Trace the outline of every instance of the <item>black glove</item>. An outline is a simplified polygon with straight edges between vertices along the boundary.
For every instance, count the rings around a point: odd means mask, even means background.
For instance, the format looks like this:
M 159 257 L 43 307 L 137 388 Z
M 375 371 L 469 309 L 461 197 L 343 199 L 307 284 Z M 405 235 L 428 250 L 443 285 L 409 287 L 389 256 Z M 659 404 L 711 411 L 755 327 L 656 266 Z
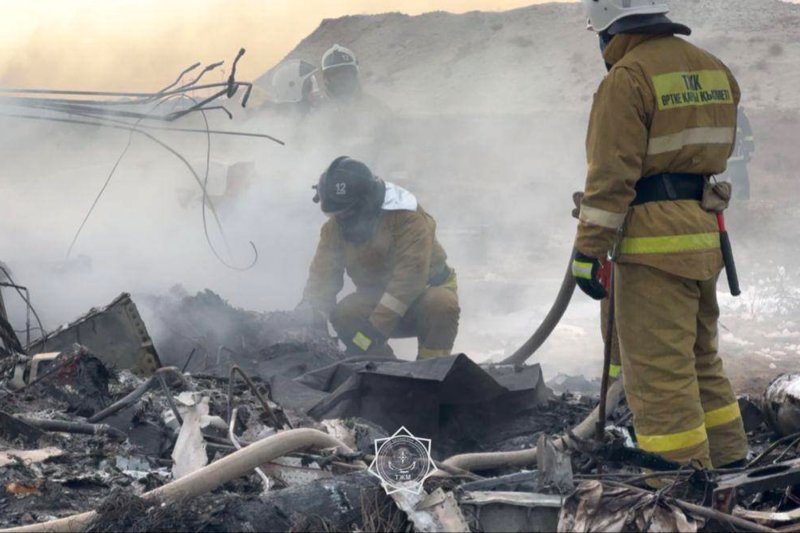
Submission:
M 578 286 L 582 291 L 595 300 L 604 300 L 608 295 L 606 288 L 608 284 L 606 277 L 610 271 L 608 263 L 599 259 L 590 257 L 580 252 L 576 251 L 572 266 L 572 272 Z
M 350 342 L 351 345 L 361 352 L 366 353 L 375 348 L 384 344 L 388 339 L 367 320 L 365 320 L 356 331 L 356 332 Z

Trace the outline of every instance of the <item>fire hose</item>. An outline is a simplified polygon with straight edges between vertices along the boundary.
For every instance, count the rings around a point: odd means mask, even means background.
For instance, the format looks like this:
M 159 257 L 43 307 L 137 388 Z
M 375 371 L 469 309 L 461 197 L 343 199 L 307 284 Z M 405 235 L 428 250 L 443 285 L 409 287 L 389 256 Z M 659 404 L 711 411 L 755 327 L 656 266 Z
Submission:
M 497 452 L 475 453 L 456 455 L 444 461 L 443 466 L 452 467 L 468 471 L 476 471 L 489 470 L 501 467 L 525 467 L 537 462 L 537 447 L 529 449 L 509 452 Z M 581 440 L 587 440 L 593 438 L 600 416 L 600 408 L 598 405 L 589 416 L 574 428 L 571 435 Z M 609 386 L 606 398 L 606 406 L 610 413 L 621 401 L 623 394 L 623 387 L 620 379 Z M 554 443 L 556 449 L 563 451 L 570 445 L 571 437 L 565 435 L 556 439 Z
M 501 364 L 520 366 L 524 364 L 541 346 L 551 334 L 563 316 L 570 302 L 576 286 L 576 282 L 572 272 L 572 267 L 573 253 L 570 257 L 569 265 L 556 298 L 550 310 L 543 321 L 531 337 L 513 354 L 501 362 Z
M 352 450 L 336 438 L 317 430 L 306 428 L 288 430 L 254 443 L 203 468 L 168 484 L 143 494 L 142 498 L 147 501 L 164 503 L 186 500 L 209 492 L 221 485 L 250 472 L 261 465 L 291 453 L 310 448 L 337 448 L 341 454 L 354 454 Z M 442 463 L 442 469 L 457 469 L 469 471 L 477 471 L 510 466 L 526 466 L 536 462 L 537 448 L 520 451 L 464 454 L 451 457 Z M 70 532 L 82 531 L 97 515 L 97 511 L 91 511 L 41 523 L 1 530 L 8 533 L 47 532 L 65 531 Z M 599 417 L 598 407 L 585 420 L 575 427 L 571 435 L 579 439 L 587 439 L 591 437 Z M 616 381 L 608 390 L 607 404 L 612 410 L 622 398 L 622 384 Z M 572 437 L 562 436 L 554 442 L 558 449 L 566 449 Z
M 288 430 L 254 443 L 205 467 L 168 484 L 141 495 L 145 501 L 164 503 L 182 501 L 210 492 L 221 485 L 250 472 L 260 465 L 291 453 L 310 448 L 337 448 L 339 452 L 353 454 L 352 450 L 339 440 L 323 432 L 307 428 Z M 98 515 L 96 511 L 90 511 L 63 518 L 25 526 L 1 530 L 3 532 L 82 532 Z

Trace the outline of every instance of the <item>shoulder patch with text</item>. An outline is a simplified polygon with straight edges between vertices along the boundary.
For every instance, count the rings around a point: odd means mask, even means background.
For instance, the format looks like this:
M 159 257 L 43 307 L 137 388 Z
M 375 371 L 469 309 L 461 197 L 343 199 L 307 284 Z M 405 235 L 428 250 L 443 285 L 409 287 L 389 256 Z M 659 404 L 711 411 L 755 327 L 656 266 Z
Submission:
M 659 110 L 665 110 L 684 107 L 717 104 L 734 104 L 733 95 L 728 77 L 723 70 L 702 70 L 690 72 L 676 72 L 652 76 Z

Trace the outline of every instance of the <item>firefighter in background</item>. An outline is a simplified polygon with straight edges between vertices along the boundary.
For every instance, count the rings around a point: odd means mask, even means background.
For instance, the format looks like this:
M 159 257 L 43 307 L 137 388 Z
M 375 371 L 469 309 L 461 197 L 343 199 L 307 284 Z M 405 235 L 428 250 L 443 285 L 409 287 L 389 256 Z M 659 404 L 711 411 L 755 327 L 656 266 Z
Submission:
M 315 127 L 328 140 L 327 144 L 334 153 L 347 153 L 358 159 L 375 163 L 386 169 L 392 169 L 395 164 L 395 153 L 399 142 L 392 126 L 392 112 L 387 105 L 363 89 L 361 67 L 357 58 L 353 51 L 338 44 L 335 44 L 323 54 L 320 62 L 322 99 L 319 106 L 320 112 L 315 115 Z
M 598 274 L 611 251 L 615 250 L 615 306 L 625 389 L 640 448 L 682 463 L 696 462 L 708 468 L 743 464 L 748 449 L 738 404 L 718 354 L 718 315 L 716 283 L 722 268 L 719 231 L 715 214 L 702 208 L 708 176 L 722 173 L 733 147 L 740 90 L 734 76 L 719 59 L 676 36 L 690 34 L 692 30 L 667 18 L 668 4 L 651 0 L 583 0 L 591 29 L 599 34 L 601 50 L 609 71 L 596 93 L 587 134 L 588 176 L 581 206 L 573 273 L 580 288 L 597 300 L 607 296 Z
M 321 93 L 315 75 L 318 70 L 313 64 L 300 60 L 287 60 L 277 66 L 270 81 L 269 101 L 273 109 L 304 116 L 310 112 L 319 102 Z
M 350 354 L 394 355 L 386 341 L 391 338 L 418 337 L 418 359 L 450 355 L 457 333 L 460 312 L 455 272 L 447 265 L 445 251 L 436 239 L 436 223 L 409 191 L 375 177 L 364 163 L 344 156 L 336 159 L 320 177 L 314 200 L 330 218 L 322 227 L 320 239 L 299 310 L 311 313 L 322 323 L 329 320 Z M 357 290 L 337 303 L 337 295 L 343 289 L 345 271 L 352 280 Z
M 746 201 L 750 199 L 750 181 L 748 167 L 755 149 L 754 138 L 750 122 L 743 109 L 739 108 L 738 114 L 735 146 L 732 154 L 728 161 L 727 169 L 722 178 L 730 182 L 733 187 L 733 200 L 739 200 Z

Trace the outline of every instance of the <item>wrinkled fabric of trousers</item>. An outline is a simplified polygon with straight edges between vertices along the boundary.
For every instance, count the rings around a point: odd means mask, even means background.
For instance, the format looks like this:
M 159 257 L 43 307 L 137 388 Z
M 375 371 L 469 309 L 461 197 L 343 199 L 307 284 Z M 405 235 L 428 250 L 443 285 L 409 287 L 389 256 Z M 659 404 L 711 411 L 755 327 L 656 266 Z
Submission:
M 418 360 L 451 355 L 454 342 L 457 335 L 460 313 L 458 297 L 456 289 L 445 286 L 435 286 L 427 289 L 410 307 L 391 336 L 391 338 L 418 337 Z M 382 295 L 358 290 L 339 301 L 330 316 L 330 321 L 340 339 L 349 339 L 354 336 L 358 328 L 370 315 L 380 299 Z M 391 346 L 385 345 L 370 350 L 371 355 L 394 355 Z
M 626 396 L 633 414 L 639 447 L 683 464 L 697 460 L 705 467 L 720 467 L 745 458 L 748 448 L 738 404 L 718 353 L 718 325 L 719 310 L 716 293 L 716 277 L 703 281 L 686 279 L 649 266 L 634 264 L 617 264 L 616 269 L 616 315 Z

